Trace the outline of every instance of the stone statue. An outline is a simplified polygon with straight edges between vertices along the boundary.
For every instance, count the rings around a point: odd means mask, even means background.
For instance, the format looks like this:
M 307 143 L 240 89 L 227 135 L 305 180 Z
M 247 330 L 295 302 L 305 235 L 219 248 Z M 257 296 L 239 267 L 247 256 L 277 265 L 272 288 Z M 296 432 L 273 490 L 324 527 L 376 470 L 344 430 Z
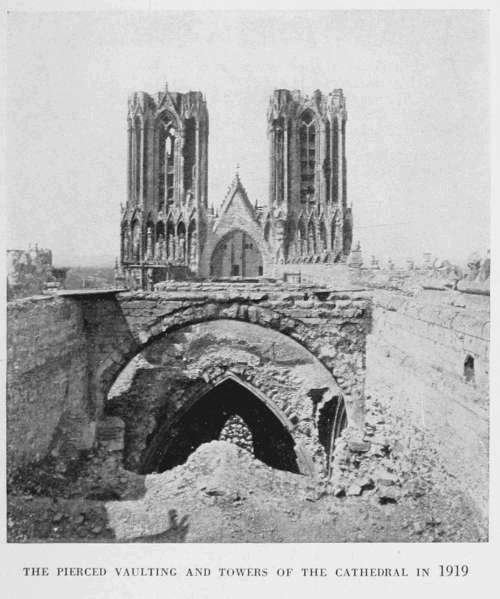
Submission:
M 130 256 L 130 232 L 128 228 L 124 231 L 123 238 L 123 254 L 124 258 L 128 260 Z
M 147 231 L 146 246 L 146 260 L 152 260 L 153 258 L 153 243 L 152 228 L 148 227 Z
M 198 248 L 197 233 L 195 229 L 192 233 L 191 238 L 190 250 L 189 263 L 192 268 L 196 268 L 197 258 L 197 252 Z
M 285 257 L 284 245 L 285 229 L 285 221 L 281 219 L 277 219 L 275 223 L 275 227 L 276 259 L 277 263 L 284 263 Z
M 164 261 L 166 257 L 166 253 L 165 240 L 163 234 L 160 234 L 157 242 L 158 248 L 157 253 L 159 261 Z
M 138 226 L 134 229 L 133 240 L 133 259 L 137 262 L 139 262 L 140 258 L 140 231 Z
M 153 269 L 149 268 L 148 268 L 146 273 L 147 283 L 147 289 L 151 291 L 153 290 Z
M 175 253 L 176 255 L 175 248 L 175 239 L 173 234 L 168 235 L 168 259 L 171 261 L 175 260 Z

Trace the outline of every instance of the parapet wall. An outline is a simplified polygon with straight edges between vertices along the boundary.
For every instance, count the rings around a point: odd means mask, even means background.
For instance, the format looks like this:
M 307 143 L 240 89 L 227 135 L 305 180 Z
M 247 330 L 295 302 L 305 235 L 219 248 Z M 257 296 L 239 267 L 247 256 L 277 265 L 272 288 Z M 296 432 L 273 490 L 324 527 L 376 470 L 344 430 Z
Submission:
M 456 292 L 423 292 L 412 297 L 381 291 L 374 293 L 373 329 L 367 344 L 367 392 L 375 396 L 393 413 L 399 414 L 408 425 L 407 431 L 402 430 L 402 435 L 415 428 L 423 432 L 428 446 L 437 454 L 449 473 L 456 477 L 481 512 L 486 513 L 488 498 L 488 416 L 489 394 L 488 382 L 489 362 L 489 297 L 466 297 Z
M 74 426 L 75 421 L 85 422 L 87 390 L 87 357 L 83 318 L 77 302 L 67 298 L 41 296 L 10 302 L 7 307 L 7 437 L 8 465 L 10 469 L 29 461 L 35 461 L 51 453 L 55 457 L 65 450 L 64 430 L 78 431 L 78 438 L 73 439 L 71 445 L 82 448 L 91 441 L 85 438 L 85 431 L 92 433 L 86 426 Z

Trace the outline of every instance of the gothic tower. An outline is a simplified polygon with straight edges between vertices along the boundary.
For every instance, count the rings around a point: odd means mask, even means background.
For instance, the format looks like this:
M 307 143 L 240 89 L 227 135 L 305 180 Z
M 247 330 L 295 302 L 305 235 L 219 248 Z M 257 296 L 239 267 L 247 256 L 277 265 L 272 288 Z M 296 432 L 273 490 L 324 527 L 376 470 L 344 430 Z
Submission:
M 275 262 L 332 262 L 344 260 L 350 251 L 352 239 L 352 219 L 351 210 L 347 205 L 345 140 L 347 115 L 345 98 L 341 89 L 337 89 L 325 96 L 318 90 L 310 97 L 304 96 L 300 91 L 274 90 L 268 112 L 268 134 L 270 142 L 270 172 L 269 207 L 264 228 L 265 239 L 272 245 Z
M 121 265 L 128 283 L 133 288 L 151 288 L 154 283 L 171 278 L 189 278 L 198 274 L 199 261 L 206 234 L 208 163 L 208 114 L 205 100 L 200 92 L 170 92 L 165 85 L 165 90 L 152 96 L 144 92 L 135 92 L 129 97 L 127 122 L 128 126 L 127 203 L 122 209 L 121 230 Z

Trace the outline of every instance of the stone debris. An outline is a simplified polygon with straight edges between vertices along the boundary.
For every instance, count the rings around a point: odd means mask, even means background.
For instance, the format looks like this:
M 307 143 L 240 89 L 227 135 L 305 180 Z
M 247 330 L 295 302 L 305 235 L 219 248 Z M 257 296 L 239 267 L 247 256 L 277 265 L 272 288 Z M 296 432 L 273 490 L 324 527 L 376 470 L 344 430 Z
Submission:
M 214 441 L 202 445 L 189 457 L 186 463 L 161 474 L 153 474 L 146 477 L 146 493 L 143 498 L 133 501 L 108 502 L 107 509 L 110 523 L 118 538 L 135 538 L 145 534 L 158 533 L 168 527 L 168 515 L 164 506 L 184 506 L 183 497 L 189 496 L 189 503 L 204 503 L 210 506 L 231 504 L 245 501 L 250 495 L 255 494 L 272 501 L 276 498 L 283 498 L 291 495 L 304 501 L 308 499 L 312 490 L 310 480 L 300 475 L 273 469 L 255 459 L 250 453 L 227 441 Z

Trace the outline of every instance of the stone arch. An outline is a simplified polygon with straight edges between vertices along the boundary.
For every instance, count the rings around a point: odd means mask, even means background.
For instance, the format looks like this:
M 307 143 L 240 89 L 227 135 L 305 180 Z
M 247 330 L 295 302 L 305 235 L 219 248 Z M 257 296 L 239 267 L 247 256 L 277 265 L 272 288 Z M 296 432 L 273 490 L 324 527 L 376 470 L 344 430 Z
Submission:
M 217 278 L 223 278 L 235 276 L 246 278 L 253 278 L 263 275 L 263 258 L 264 254 L 263 249 L 252 235 L 242 229 L 236 228 L 227 232 L 216 244 L 210 258 L 210 276 Z
M 121 347 L 115 348 L 107 354 L 99 357 L 100 366 L 94 375 L 92 390 L 95 395 L 93 399 L 99 413 L 102 409 L 105 399 L 115 380 L 128 363 L 152 343 L 163 336 L 190 325 L 221 319 L 236 320 L 271 329 L 286 336 L 303 347 L 329 371 L 344 401 L 348 422 L 361 429 L 363 417 L 356 400 L 362 400 L 362 397 L 351 397 L 355 392 L 344 383 L 340 384 L 337 379 L 343 379 L 343 372 L 338 372 L 335 360 L 330 354 L 335 355 L 335 349 L 328 350 L 328 345 L 320 345 L 304 323 L 273 310 L 246 303 L 219 303 L 211 302 L 195 307 L 189 307 L 161 317 L 136 333 L 128 342 L 123 341 Z
M 179 158 L 177 154 L 178 139 L 181 133 L 181 121 L 177 116 L 169 111 L 165 110 L 159 113 L 155 120 L 156 141 L 157 145 L 158 165 L 157 194 L 158 192 L 158 211 L 164 211 L 173 202 L 174 198 L 176 179 L 175 171 L 177 170 Z
M 183 463 L 191 452 L 200 444 L 218 438 L 228 417 L 232 415 L 241 416 L 253 435 L 255 457 L 273 467 L 307 475 L 314 475 L 314 470 L 309 456 L 294 437 L 292 425 L 286 415 L 256 387 L 233 373 L 225 373 L 193 389 L 173 418 L 160 424 L 152 435 L 143 457 L 141 468 L 142 473 L 161 471 Z M 231 401 L 217 402 L 217 393 L 224 391 L 224 387 L 232 391 Z M 234 398 L 238 389 L 245 399 L 242 407 L 240 401 Z M 193 427 L 193 423 L 200 420 L 205 423 L 203 427 Z M 262 425 L 267 422 L 268 426 Z
M 315 195 L 315 172 L 318 153 L 319 128 L 317 120 L 314 113 L 310 108 L 307 108 L 300 113 L 298 121 L 299 125 L 300 166 L 300 200 L 303 204 L 307 203 L 313 199 Z
M 325 477 L 329 471 L 333 444 L 324 440 L 334 440 L 339 434 L 333 423 L 339 404 L 344 405 L 344 393 L 331 371 L 303 342 L 289 335 L 281 337 L 277 335 L 282 327 L 265 326 L 272 312 L 264 310 L 261 315 L 266 320 L 259 323 L 254 314 L 251 321 L 238 318 L 238 314 L 228 312 L 227 304 L 221 306 L 220 314 L 211 313 L 214 318 L 172 327 L 166 335 L 154 334 L 151 339 L 130 352 L 138 358 L 125 361 L 131 366 L 120 380 L 117 370 L 112 391 L 110 385 L 104 396 L 103 415 L 121 418 L 125 424 L 126 447 L 123 456 L 125 468 L 135 471 L 139 470 L 147 452 L 160 427 L 165 423 L 165 430 L 173 426 L 199 398 L 228 378 L 232 378 L 252 392 L 273 414 L 294 440 L 294 452 L 299 458 L 299 471 Z M 191 423 L 199 427 L 199 422 L 211 418 L 210 413 L 202 410 Z M 212 431 L 209 438 L 204 438 L 200 443 L 218 438 L 217 431 Z M 116 351 L 108 363 L 119 364 Z M 220 431 L 225 423 L 219 419 Z M 214 321 L 225 320 L 226 325 Z M 191 324 L 206 324 L 200 327 Z
M 164 107 L 159 110 L 156 114 L 154 120 L 155 127 L 159 127 L 161 124 L 165 123 L 167 124 L 171 122 L 180 131 L 182 131 L 182 121 L 178 114 L 174 110 Z

